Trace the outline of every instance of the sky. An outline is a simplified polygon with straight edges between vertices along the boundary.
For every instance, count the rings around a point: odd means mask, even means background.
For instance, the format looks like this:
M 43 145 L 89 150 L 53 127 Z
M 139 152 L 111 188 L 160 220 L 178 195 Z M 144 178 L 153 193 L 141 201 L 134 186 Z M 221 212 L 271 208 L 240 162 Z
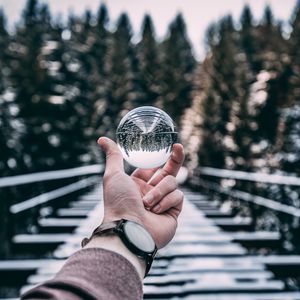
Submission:
M 143 17 L 147 12 L 152 16 L 156 32 L 158 39 L 162 39 L 167 33 L 167 29 L 168 25 L 178 12 L 182 12 L 187 25 L 188 35 L 192 43 L 195 54 L 199 60 L 204 57 L 204 39 L 205 31 L 209 24 L 217 20 L 230 12 L 237 21 L 239 19 L 242 9 L 245 4 L 249 4 L 256 19 L 258 20 L 262 17 L 265 5 L 270 5 L 276 18 L 285 22 L 285 27 L 288 32 L 289 28 L 289 22 L 293 9 L 296 4 L 296 0 L 198 0 L 96 0 L 39 0 L 49 4 L 51 12 L 55 15 L 61 14 L 63 18 L 66 18 L 70 11 L 81 16 L 87 7 L 95 14 L 103 1 L 107 5 L 112 26 L 116 21 L 121 12 L 128 12 L 134 32 L 134 39 L 138 40 Z M 0 0 L 0 7 L 3 8 L 11 26 L 18 21 L 26 1 L 24 0 Z

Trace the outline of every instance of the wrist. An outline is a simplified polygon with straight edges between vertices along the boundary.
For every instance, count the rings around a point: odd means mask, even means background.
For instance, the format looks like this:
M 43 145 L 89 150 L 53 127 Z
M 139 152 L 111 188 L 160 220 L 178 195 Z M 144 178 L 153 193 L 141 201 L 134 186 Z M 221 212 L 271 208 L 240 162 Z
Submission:
M 132 214 L 129 214 L 123 213 L 119 215 L 115 214 L 107 214 L 109 213 L 105 214 L 104 215 L 103 219 L 102 224 L 108 223 L 120 220 L 120 219 L 124 219 L 132 221 L 137 223 L 143 226 L 145 226 L 144 218 L 143 214 L 142 216 L 136 216 Z
M 144 260 L 139 258 L 128 249 L 117 235 L 111 235 L 109 236 L 96 236 L 92 238 L 84 248 L 100 248 L 112 251 L 121 255 L 127 259 L 136 269 L 142 281 L 145 275 L 146 265 Z

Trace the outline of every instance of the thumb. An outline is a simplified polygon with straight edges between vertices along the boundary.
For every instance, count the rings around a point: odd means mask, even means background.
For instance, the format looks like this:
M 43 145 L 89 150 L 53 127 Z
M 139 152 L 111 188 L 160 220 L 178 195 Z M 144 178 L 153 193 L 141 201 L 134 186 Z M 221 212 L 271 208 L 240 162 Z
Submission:
M 102 137 L 98 139 L 98 143 L 104 151 L 106 154 L 106 171 L 108 171 L 114 173 L 119 171 L 123 172 L 124 170 L 123 158 L 121 153 L 116 143 L 110 139 L 106 137 Z

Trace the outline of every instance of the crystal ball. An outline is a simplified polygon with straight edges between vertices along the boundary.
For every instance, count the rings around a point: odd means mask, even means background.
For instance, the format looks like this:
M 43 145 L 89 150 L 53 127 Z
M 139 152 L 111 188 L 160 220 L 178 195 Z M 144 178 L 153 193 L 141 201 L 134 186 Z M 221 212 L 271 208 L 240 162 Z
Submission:
M 122 153 L 124 159 L 130 164 L 135 167 L 146 169 L 158 167 L 164 164 L 170 156 L 172 151 L 172 145 L 177 141 L 177 134 L 175 126 L 169 115 L 163 111 L 155 107 L 149 106 L 143 106 L 129 111 L 121 120 L 116 133 L 117 143 Z

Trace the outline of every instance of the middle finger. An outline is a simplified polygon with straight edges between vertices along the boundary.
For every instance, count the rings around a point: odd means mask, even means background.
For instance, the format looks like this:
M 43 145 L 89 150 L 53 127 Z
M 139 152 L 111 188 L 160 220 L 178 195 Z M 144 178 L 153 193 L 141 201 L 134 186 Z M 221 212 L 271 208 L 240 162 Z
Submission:
M 154 206 L 155 205 L 168 194 L 173 191 L 177 189 L 177 185 L 176 178 L 170 175 L 165 177 L 155 186 L 143 197 L 143 201 L 146 206 L 150 208 Z

